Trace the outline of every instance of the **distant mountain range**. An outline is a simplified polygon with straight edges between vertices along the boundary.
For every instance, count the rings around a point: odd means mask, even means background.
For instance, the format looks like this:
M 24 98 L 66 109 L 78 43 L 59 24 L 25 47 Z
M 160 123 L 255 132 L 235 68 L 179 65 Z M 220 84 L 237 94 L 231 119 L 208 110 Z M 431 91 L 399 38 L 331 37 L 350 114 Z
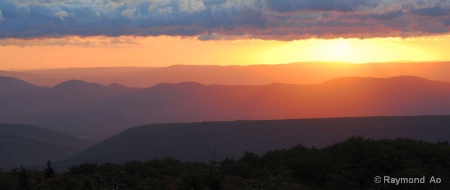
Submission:
M 209 161 L 213 156 L 220 160 L 226 156 L 237 158 L 245 151 L 262 152 L 274 149 L 290 147 L 298 143 L 308 146 L 320 147 L 341 141 L 352 136 L 362 136 L 376 139 L 401 137 L 431 141 L 446 141 L 450 139 L 450 116 L 438 116 L 450 114 L 450 62 L 430 63 L 373 63 L 369 64 L 311 63 L 297 63 L 280 65 L 226 66 L 176 66 L 157 68 L 92 68 L 19 71 L 0 71 L 0 168 L 16 167 L 22 165 L 42 165 L 49 159 L 56 161 L 66 159 L 56 164 L 61 167 L 83 162 L 121 162 L 127 160 L 172 157 L 183 160 Z M 96 142 L 100 143 L 82 152 Z
M 146 88 L 161 83 L 179 83 L 189 81 L 204 84 L 241 85 L 264 85 L 273 83 L 298 84 L 310 84 L 321 83 L 335 78 L 344 77 L 365 77 L 386 78 L 405 75 L 410 76 L 416 76 L 433 80 L 450 82 L 450 62 L 419 62 L 397 63 L 371 63 L 363 64 L 341 63 L 297 63 L 273 65 L 227 66 L 210 66 L 178 65 L 166 67 L 128 67 L 106 68 L 83 68 L 36 70 L 24 71 L 0 71 L 0 76 L 8 76 L 31 82 L 36 85 L 51 87 L 68 80 L 76 79 L 99 84 L 106 85 L 113 83 L 118 83 L 126 86 Z
M 28 125 L 0 124 L 0 168 L 4 169 L 6 168 L 19 167 L 22 165 L 44 165 L 47 161 L 49 159 L 54 162 L 62 159 L 66 159 L 78 153 L 94 143 L 93 142 L 46 129 Z
M 187 82 L 174 84 L 164 83 L 148 88 L 130 88 L 116 84 L 106 86 L 76 80 L 66 81 L 51 88 L 36 86 L 17 79 L 0 76 L 0 122 L 7 123 L 21 123 L 32 124 L 74 135 L 84 137 L 89 137 L 96 141 L 106 138 L 132 126 L 157 123 L 244 120 L 345 117 L 374 116 L 435 115 L 443 115 L 450 114 L 450 83 L 433 81 L 411 76 L 401 76 L 390 78 L 348 77 L 334 79 L 323 83 L 310 85 L 300 85 L 276 83 L 267 85 L 205 85 Z
M 299 144 L 309 147 L 314 146 L 319 148 L 340 142 L 350 137 L 357 136 L 374 139 L 389 139 L 404 138 L 434 142 L 450 141 L 450 116 L 408 116 L 406 117 L 372 117 L 350 118 L 308 119 L 286 120 L 250 121 L 206 122 L 175 124 L 155 124 L 136 127 L 126 130 L 94 146 L 67 160 L 57 163 L 58 167 L 64 168 L 73 164 L 88 162 L 102 163 L 111 162 L 123 162 L 133 160 L 145 160 L 168 157 L 188 161 L 194 161 L 207 162 L 213 159 L 220 161 L 226 157 L 238 158 L 248 151 L 260 153 L 276 149 L 288 148 Z
M 107 86 L 75 80 L 67 81 L 52 88 L 36 86 L 17 79 L 6 77 L 0 77 L 0 106 L 0 122 L 5 123 L 17 123 L 38 124 L 40 120 L 70 111 L 84 108 L 107 100 L 116 97 L 135 91 L 135 89 L 125 87 L 115 84 Z

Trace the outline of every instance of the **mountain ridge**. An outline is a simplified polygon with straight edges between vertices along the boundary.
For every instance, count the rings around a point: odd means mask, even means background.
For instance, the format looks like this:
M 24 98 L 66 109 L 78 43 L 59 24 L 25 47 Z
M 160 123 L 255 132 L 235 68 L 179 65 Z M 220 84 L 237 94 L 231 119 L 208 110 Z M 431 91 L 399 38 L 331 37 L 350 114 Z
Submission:
M 18 167 L 21 165 L 45 164 L 48 159 L 56 161 L 70 157 L 85 149 L 93 144 L 93 142 L 58 132 L 43 128 L 29 125 L 17 124 L 8 124 L 0 123 L 0 153 L 0 168 L 9 168 Z
M 96 83 L 88 82 L 76 79 L 71 79 L 73 80 L 68 80 L 58 84 L 55 86 L 51 88 L 54 89 L 71 89 L 86 88 L 86 87 L 95 89 L 96 88 L 101 88 L 106 86 L 104 86 Z
M 33 124 L 78 136 L 90 136 L 99 140 L 106 138 L 132 126 L 154 123 L 192 122 L 207 121 L 250 120 L 305 118 L 318 118 L 341 117 L 417 115 L 443 115 L 450 114 L 450 83 L 429 80 L 411 76 L 402 76 L 387 78 L 348 77 L 328 81 L 323 83 L 306 85 L 274 83 L 266 85 L 206 85 L 195 82 L 171 83 L 163 83 L 147 88 L 130 88 L 122 86 L 106 86 L 77 81 L 76 84 L 89 84 L 74 91 L 68 90 L 57 91 L 53 88 L 46 88 L 38 93 L 32 93 L 22 94 L 5 99 L 0 98 L 0 103 L 5 106 L 0 107 L 0 122 L 17 123 L 17 122 Z M 93 91 L 91 85 L 95 87 Z
M 307 147 L 324 147 L 355 136 L 373 139 L 389 139 L 404 138 L 434 142 L 450 141 L 450 115 L 433 116 L 392 116 L 333 118 L 309 119 L 269 120 L 247 121 L 249 120 L 234 121 L 198 122 L 188 123 L 154 124 L 133 127 L 95 145 L 73 157 L 58 164 L 62 165 L 87 162 L 105 163 L 110 162 L 121 162 L 133 160 L 145 160 L 168 157 L 185 161 L 192 161 L 209 162 L 214 156 L 218 161 L 227 157 L 238 158 L 248 151 L 256 153 L 263 153 L 270 150 L 287 148 L 300 144 Z
M 212 65 L 175 65 L 163 67 L 117 67 L 95 68 L 79 68 L 36 70 L 15 72 L 0 72 L 0 75 L 15 77 L 38 85 L 51 87 L 62 82 L 75 78 L 80 80 L 107 85 L 114 83 L 118 83 L 126 86 L 146 88 L 164 82 L 178 83 L 186 81 L 198 82 L 204 84 L 247 85 L 261 85 L 275 82 L 293 84 L 309 84 L 320 83 L 335 78 L 347 76 L 366 76 L 380 78 L 384 78 L 402 75 L 412 75 L 433 80 L 450 82 L 450 77 L 446 74 L 450 72 L 450 62 L 415 62 L 403 63 L 399 62 L 387 63 L 369 63 L 361 64 L 326 62 L 301 62 L 299 63 L 278 64 L 270 65 L 254 65 L 242 66 L 230 65 L 226 66 Z

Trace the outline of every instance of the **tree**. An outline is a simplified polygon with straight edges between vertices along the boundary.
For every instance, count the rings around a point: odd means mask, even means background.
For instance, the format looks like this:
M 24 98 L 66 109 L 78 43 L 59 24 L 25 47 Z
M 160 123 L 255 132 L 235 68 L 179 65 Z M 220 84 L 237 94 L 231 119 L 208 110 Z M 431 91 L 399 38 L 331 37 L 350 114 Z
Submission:
M 21 165 L 21 169 L 18 174 L 17 179 L 16 190 L 30 190 L 31 188 L 29 180 L 29 178 L 27 170 L 22 166 Z
M 52 167 L 51 166 L 51 162 L 49 159 L 46 164 L 47 168 L 45 169 L 44 174 L 45 179 L 48 179 L 53 177 L 54 175 L 54 171 Z
M 121 171 L 117 171 L 121 174 L 120 177 L 116 178 L 117 177 L 108 178 L 103 176 L 98 180 L 99 182 L 105 184 L 103 185 L 111 186 L 113 190 L 117 190 L 124 189 L 128 186 L 132 184 L 130 183 L 124 183 L 124 181 L 125 171 L 119 170 Z

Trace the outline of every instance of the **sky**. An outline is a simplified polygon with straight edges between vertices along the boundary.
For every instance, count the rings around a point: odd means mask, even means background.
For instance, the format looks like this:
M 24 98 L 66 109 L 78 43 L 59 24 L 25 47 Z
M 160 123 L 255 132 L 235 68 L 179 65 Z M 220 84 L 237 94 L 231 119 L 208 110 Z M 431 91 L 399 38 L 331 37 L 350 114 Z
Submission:
M 355 63 L 405 61 L 450 61 L 450 54 L 447 49 L 450 42 L 450 0 L 404 0 L 400 1 L 386 0 L 23 0 L 1 0 L 0 5 L 0 69 L 5 70 L 47 68 L 124 66 L 163 66 L 179 64 L 198 65 L 230 65 L 275 64 L 295 62 L 322 61 L 350 62 Z

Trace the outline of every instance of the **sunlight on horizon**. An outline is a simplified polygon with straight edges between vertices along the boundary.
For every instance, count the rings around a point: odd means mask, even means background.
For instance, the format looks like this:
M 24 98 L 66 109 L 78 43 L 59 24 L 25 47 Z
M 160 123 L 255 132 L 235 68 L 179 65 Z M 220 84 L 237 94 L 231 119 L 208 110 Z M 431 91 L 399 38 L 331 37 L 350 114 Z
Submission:
M 115 37 L 68 37 L 64 39 L 42 39 L 20 40 L 9 39 L 1 41 L 0 51 L 2 52 L 0 70 L 40 69 L 53 68 L 92 67 L 119 67 L 124 66 L 161 67 L 173 65 L 239 65 L 270 64 L 283 64 L 297 62 L 344 62 L 351 63 L 427 61 L 450 61 L 450 55 L 447 51 L 447 46 L 450 42 L 450 35 L 414 38 L 394 38 L 350 39 L 310 39 L 291 41 L 260 40 L 254 39 L 200 41 L 194 37 L 171 37 L 167 36 L 153 37 L 133 37 L 129 36 Z
M 450 42 L 450 37 L 446 36 L 438 40 L 424 40 L 419 38 L 413 39 L 387 38 L 361 39 L 312 39 L 287 42 L 271 49 L 261 56 L 260 60 L 267 64 L 275 62 L 277 60 L 284 60 L 280 62 L 338 62 L 359 63 L 382 62 L 415 61 L 443 61 L 450 60 L 450 56 L 441 51 L 446 48 L 444 44 Z

